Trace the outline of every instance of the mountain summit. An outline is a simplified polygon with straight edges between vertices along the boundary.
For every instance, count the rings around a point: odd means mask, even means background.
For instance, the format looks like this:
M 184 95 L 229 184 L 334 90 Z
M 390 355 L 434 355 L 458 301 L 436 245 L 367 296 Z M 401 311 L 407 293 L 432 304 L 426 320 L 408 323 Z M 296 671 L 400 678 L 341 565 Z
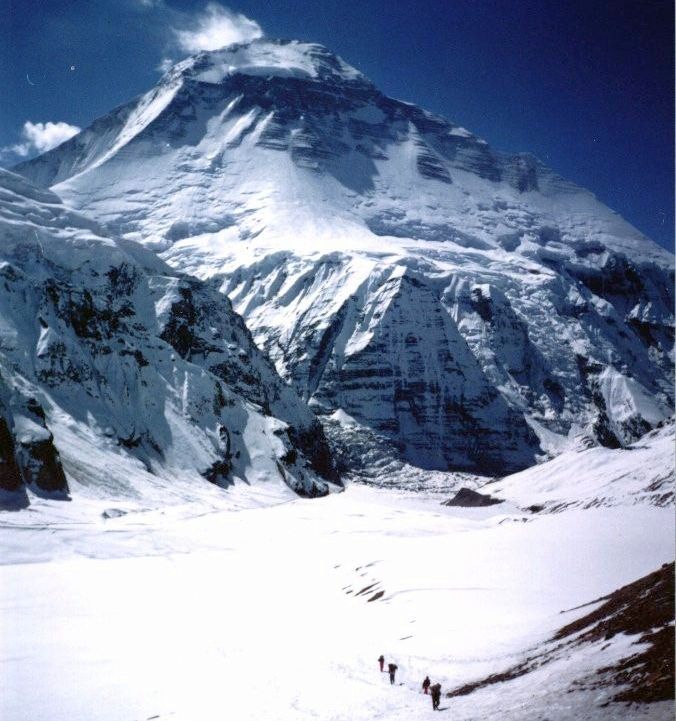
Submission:
M 190 57 L 174 66 L 168 74 L 168 78 L 181 76 L 199 81 L 214 83 L 222 83 L 227 77 L 239 74 L 252 76 L 273 77 L 288 77 L 318 81 L 326 85 L 347 83 L 371 86 L 370 81 L 357 70 L 319 44 L 290 41 L 274 41 L 259 39 L 247 43 L 237 44 L 214 51 L 209 51 Z
M 151 91 L 102 117 L 65 144 L 14 169 L 40 185 L 53 187 L 64 200 L 119 234 L 155 249 L 174 268 L 218 283 L 281 373 L 323 418 L 329 434 L 348 440 L 345 462 L 362 470 L 393 460 L 426 468 L 498 473 L 531 465 L 540 456 L 577 444 L 624 445 L 673 413 L 673 258 L 583 189 L 561 178 L 529 154 L 501 154 L 467 130 L 411 104 L 388 98 L 360 73 L 318 44 L 260 40 L 190 57 L 174 66 Z

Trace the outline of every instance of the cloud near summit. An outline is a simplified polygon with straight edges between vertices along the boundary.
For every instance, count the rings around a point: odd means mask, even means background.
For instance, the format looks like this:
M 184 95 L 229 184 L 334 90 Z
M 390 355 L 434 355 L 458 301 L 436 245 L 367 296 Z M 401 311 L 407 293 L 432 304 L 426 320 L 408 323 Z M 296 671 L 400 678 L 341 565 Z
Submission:
M 263 31 L 260 25 L 255 21 L 214 2 L 210 2 L 206 6 L 204 11 L 189 22 L 187 28 L 173 28 L 176 40 L 181 49 L 189 53 L 217 49 L 233 43 L 249 41 L 263 36 Z

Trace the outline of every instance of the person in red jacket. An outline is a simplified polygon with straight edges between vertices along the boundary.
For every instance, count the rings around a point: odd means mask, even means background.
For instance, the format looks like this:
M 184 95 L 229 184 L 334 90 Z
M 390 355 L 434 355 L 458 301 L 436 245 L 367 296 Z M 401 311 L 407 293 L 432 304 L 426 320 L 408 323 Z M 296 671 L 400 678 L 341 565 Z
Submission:
M 384 664 L 385 660 L 383 655 L 381 654 L 379 658 L 378 657 L 378 661 L 380 668 L 380 672 L 383 672 L 384 670 Z
M 429 694 L 428 693 L 428 690 L 431 684 L 431 682 L 429 676 L 426 676 L 423 682 L 422 683 L 422 688 L 425 695 Z

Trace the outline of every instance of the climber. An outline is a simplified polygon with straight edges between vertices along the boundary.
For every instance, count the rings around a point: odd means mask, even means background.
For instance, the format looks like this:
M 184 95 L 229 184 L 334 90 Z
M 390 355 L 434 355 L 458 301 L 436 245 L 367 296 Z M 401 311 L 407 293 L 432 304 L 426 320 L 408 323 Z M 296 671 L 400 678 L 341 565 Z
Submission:
M 438 710 L 440 701 L 441 693 L 441 684 L 436 683 L 430 687 L 431 696 L 432 700 L 433 710 Z
M 426 676 L 423 682 L 422 683 L 422 687 L 424 694 L 428 695 L 428 690 L 430 686 L 431 682 L 429 676 Z
M 385 660 L 383 655 L 381 654 L 379 658 L 378 657 L 378 661 L 380 668 L 380 672 L 383 672 L 384 670 L 384 664 Z
M 395 675 L 396 671 L 399 667 L 393 663 L 389 663 L 391 664 L 388 664 L 388 669 L 390 681 L 391 684 L 394 684 L 395 680 Z

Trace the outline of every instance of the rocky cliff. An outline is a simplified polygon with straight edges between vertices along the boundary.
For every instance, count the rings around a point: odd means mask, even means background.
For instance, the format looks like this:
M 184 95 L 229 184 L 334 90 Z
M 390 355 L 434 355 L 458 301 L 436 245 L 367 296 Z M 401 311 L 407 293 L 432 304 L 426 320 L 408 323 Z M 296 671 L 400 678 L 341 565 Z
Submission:
M 149 488 L 161 487 L 168 497 L 193 485 L 212 483 L 226 487 L 237 481 L 283 483 L 302 496 L 322 495 L 328 491 L 326 480 L 338 482 L 320 424 L 304 402 L 280 378 L 269 361 L 256 347 L 243 321 L 233 311 L 228 301 L 207 283 L 183 276 L 135 243 L 112 239 L 95 223 L 65 208 L 53 192 L 37 189 L 19 176 L 0 170 L 0 487 L 18 503 L 26 502 L 26 492 L 60 498 L 76 492 L 122 497 L 142 497 Z

